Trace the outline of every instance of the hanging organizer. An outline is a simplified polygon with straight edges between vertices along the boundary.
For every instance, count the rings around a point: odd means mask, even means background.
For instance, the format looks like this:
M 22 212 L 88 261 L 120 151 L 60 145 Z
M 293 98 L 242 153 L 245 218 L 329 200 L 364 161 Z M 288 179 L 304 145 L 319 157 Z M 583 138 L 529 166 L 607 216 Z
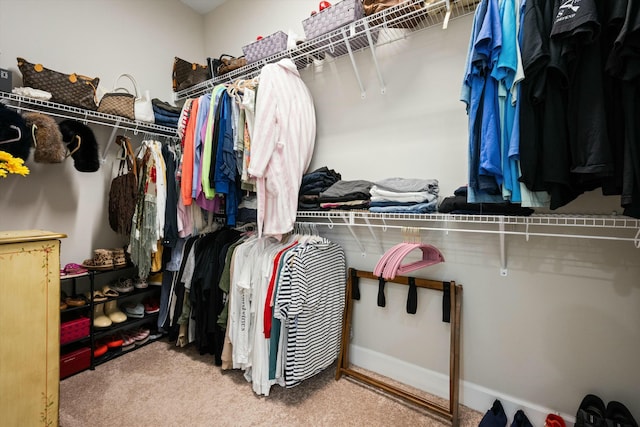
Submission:
M 451 422 L 453 427 L 458 427 L 459 403 L 459 380 L 460 372 L 459 368 L 460 348 L 460 322 L 462 286 L 454 283 L 402 276 L 397 276 L 388 282 L 404 285 L 409 285 L 411 290 L 419 287 L 443 292 L 443 320 L 450 323 L 450 338 L 449 359 L 450 363 L 449 380 L 449 405 L 446 407 L 388 383 L 350 368 L 348 353 L 350 340 L 351 322 L 353 306 L 353 296 L 359 297 L 359 278 L 369 279 L 372 284 L 378 284 L 379 278 L 372 273 L 349 268 L 347 281 L 345 313 L 343 321 L 341 345 L 336 374 L 336 380 L 340 379 L 342 375 L 349 376 L 357 380 L 380 389 L 394 396 L 398 397 L 435 413 L 445 418 Z

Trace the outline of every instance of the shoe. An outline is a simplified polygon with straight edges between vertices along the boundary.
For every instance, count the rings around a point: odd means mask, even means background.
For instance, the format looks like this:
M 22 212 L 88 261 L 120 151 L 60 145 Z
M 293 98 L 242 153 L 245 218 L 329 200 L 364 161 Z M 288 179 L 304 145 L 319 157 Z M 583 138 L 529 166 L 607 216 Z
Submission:
M 140 278 L 134 283 L 134 287 L 137 289 L 144 289 L 148 287 L 148 283 L 145 278 Z
M 605 418 L 607 425 L 618 427 L 638 427 L 637 423 L 628 409 L 625 405 L 617 401 L 611 401 L 607 404 Z
M 131 334 L 128 331 L 126 332 L 121 333 L 121 337 L 123 342 L 122 345 L 122 351 L 126 351 L 130 350 L 135 347 L 135 340 Z
M 583 399 L 577 412 L 575 427 L 606 427 L 605 417 L 606 413 L 605 403 L 597 395 L 587 394 Z
M 145 328 L 141 328 L 134 331 L 133 332 L 133 336 L 136 345 L 141 345 L 149 341 L 150 331 L 149 329 Z
M 515 413 L 514 418 L 511 427 L 534 427 L 526 416 L 523 410 L 519 410 Z
M 114 323 L 121 323 L 127 321 L 127 315 L 118 309 L 117 304 L 116 306 L 117 301 L 115 299 L 104 304 L 104 311 L 105 315 L 109 317 L 110 320 Z
M 80 307 L 86 305 L 87 301 L 83 296 L 77 295 L 79 296 L 73 297 L 67 297 L 65 298 L 65 302 L 68 306 L 73 307 Z
M 94 327 L 99 328 L 104 328 L 108 327 L 112 325 L 112 320 L 104 314 L 104 309 L 103 304 L 98 304 L 94 306 L 93 323 Z
M 132 279 L 128 278 L 120 278 L 117 283 L 111 283 L 110 288 L 118 292 L 119 293 L 128 293 L 133 291 L 134 290 L 133 283 Z
M 558 415 L 554 414 L 548 414 L 546 418 L 544 427 L 566 427 L 566 425 L 564 419 Z
M 146 298 L 146 299 L 142 301 L 142 302 L 144 306 L 144 310 L 146 314 L 150 314 L 159 312 L 159 301 L 155 298 Z
M 113 335 L 114 336 L 110 336 L 105 339 L 105 343 L 109 349 L 114 349 L 122 347 L 123 343 L 123 339 L 120 337 Z
M 505 412 L 502 406 L 500 401 L 496 399 L 493 404 L 492 408 L 486 412 L 479 424 L 478 427 L 505 427 L 507 424 L 507 417 Z
M 96 346 L 94 350 L 94 358 L 100 357 L 106 353 L 108 349 L 108 346 L 105 344 L 96 344 Z
M 128 315 L 126 316 L 137 318 L 143 318 L 145 315 L 144 311 L 144 307 L 142 304 L 138 303 L 137 304 L 133 302 L 128 302 L 122 305 L 122 310 Z

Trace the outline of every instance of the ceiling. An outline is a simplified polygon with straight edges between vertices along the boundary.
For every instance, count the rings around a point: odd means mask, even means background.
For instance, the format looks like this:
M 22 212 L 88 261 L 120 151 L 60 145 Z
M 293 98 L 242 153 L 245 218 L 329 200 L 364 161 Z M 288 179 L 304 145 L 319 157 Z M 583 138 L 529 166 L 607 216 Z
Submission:
M 188 6 L 198 13 L 203 15 L 210 12 L 220 5 L 228 0 L 179 0 Z

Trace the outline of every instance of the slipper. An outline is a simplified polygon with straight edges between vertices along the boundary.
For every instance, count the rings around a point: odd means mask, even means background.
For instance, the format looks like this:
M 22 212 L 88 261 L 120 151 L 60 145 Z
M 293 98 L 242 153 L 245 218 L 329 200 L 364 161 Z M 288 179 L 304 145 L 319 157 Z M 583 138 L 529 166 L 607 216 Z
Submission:
M 108 349 L 107 345 L 102 344 L 98 344 L 95 349 L 94 352 L 94 358 L 100 357 L 106 353 Z
M 79 307 L 84 306 L 87 302 L 87 300 L 82 296 L 77 296 L 75 297 L 67 297 L 66 296 L 65 301 L 68 306 L 76 307 Z
M 103 295 L 106 297 L 114 297 L 114 298 L 119 296 L 119 292 L 108 285 L 105 285 L 102 290 Z
M 60 304 L 60 310 L 64 310 L 68 308 L 68 305 L 63 301 L 61 301 Z
M 116 291 L 120 293 L 128 293 L 133 291 L 134 289 L 133 283 L 132 279 L 128 278 L 120 278 L 117 283 L 111 284 L 110 287 Z
M 74 275 L 83 274 L 88 272 L 87 268 L 75 263 L 69 263 L 67 264 L 66 264 L 63 270 L 67 275 Z
M 122 347 L 123 343 L 123 339 L 116 336 L 110 336 L 105 341 L 108 348 L 115 348 Z

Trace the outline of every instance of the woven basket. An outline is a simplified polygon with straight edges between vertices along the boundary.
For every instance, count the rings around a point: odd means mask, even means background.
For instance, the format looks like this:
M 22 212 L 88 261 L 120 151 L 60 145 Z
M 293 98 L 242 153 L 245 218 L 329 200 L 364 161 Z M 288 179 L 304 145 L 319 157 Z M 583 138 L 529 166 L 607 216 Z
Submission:
M 303 27 L 307 41 L 338 28 L 355 21 L 364 17 L 364 11 L 361 0 L 343 0 L 302 21 Z
M 241 47 L 248 64 L 254 62 L 281 52 L 287 49 L 287 44 L 288 38 L 287 34 L 281 31 L 279 31 L 243 47 Z

